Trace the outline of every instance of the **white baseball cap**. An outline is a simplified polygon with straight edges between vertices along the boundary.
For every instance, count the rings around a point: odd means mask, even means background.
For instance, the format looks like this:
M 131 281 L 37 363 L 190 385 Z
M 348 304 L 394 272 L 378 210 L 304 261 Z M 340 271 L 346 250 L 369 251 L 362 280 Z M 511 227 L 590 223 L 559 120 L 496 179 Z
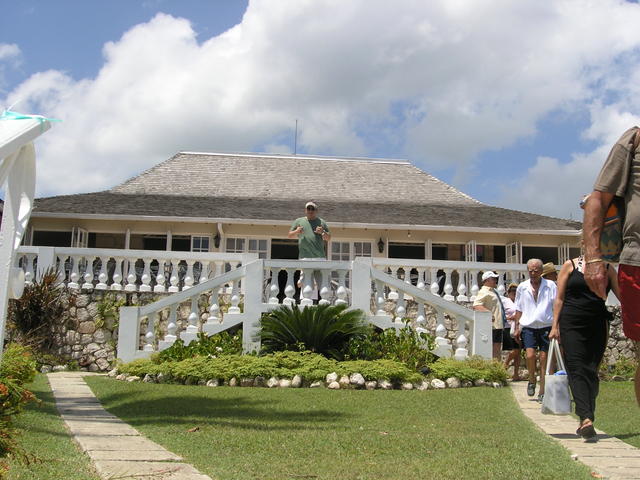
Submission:
M 305 208 L 312 207 L 317 210 L 317 204 L 312 201 L 310 201 L 305 204 Z
M 482 276 L 482 280 L 483 282 L 490 278 L 499 278 L 499 275 L 492 271 L 485 271 Z

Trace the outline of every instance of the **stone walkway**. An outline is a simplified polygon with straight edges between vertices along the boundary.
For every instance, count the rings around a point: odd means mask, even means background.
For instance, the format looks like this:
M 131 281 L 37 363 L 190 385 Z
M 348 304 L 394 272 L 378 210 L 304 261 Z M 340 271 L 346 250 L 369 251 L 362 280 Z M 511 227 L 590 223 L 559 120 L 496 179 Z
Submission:
M 212 480 L 209 476 L 202 474 L 192 466 L 181 462 L 181 458 L 141 435 L 138 431 L 104 409 L 84 381 L 83 376 L 92 375 L 85 372 L 60 372 L 47 375 L 60 413 L 72 435 L 81 448 L 91 458 L 99 475 L 104 479 L 187 480 Z
M 541 405 L 532 397 L 528 397 L 526 393 L 527 381 L 510 383 L 512 390 L 517 401 L 525 414 L 546 433 L 561 443 L 565 448 L 571 452 L 572 457 L 580 461 L 605 478 L 613 480 L 622 479 L 640 479 L 640 449 L 634 447 L 597 429 L 598 439 L 597 443 L 587 443 L 575 433 L 578 422 L 572 415 L 546 415 L 541 413 Z

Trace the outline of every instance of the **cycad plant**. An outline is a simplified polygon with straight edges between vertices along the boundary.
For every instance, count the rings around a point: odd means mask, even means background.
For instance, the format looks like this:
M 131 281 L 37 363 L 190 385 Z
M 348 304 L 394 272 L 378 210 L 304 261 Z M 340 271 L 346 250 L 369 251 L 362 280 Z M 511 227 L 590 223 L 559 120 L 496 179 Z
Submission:
M 347 305 L 328 305 L 308 306 L 301 309 L 296 306 L 283 306 L 262 315 L 260 335 L 263 349 L 268 352 L 289 350 L 294 351 L 309 351 L 322 354 L 328 357 L 342 360 L 347 344 L 351 338 L 367 336 L 368 328 L 364 320 L 364 312 L 360 310 L 347 310 Z

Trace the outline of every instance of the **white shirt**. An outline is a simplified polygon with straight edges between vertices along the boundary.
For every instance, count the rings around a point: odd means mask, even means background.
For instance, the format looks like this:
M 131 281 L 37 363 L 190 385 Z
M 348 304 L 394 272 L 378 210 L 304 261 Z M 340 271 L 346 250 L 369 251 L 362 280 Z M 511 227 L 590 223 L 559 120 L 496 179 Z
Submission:
M 553 304 L 556 297 L 557 288 L 554 282 L 542 278 L 538 293 L 537 302 L 533 296 L 533 290 L 529 279 L 519 284 L 516 294 L 516 309 L 523 314 L 519 321 L 521 327 L 538 328 L 551 327 L 553 319 Z

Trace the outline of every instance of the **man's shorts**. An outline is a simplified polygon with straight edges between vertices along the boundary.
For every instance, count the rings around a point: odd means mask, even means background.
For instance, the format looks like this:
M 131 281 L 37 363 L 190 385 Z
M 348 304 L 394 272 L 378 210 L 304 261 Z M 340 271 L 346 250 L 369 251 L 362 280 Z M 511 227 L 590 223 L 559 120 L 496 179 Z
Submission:
M 623 324 L 623 331 L 626 337 L 637 342 L 640 341 L 640 267 L 620 264 L 618 270 L 618 279 L 620 294 L 621 311 Z
M 503 351 L 519 350 L 521 347 L 520 342 L 515 338 L 511 337 L 509 328 L 506 328 L 502 331 L 504 332 L 503 337 Z
M 498 343 L 502 344 L 503 342 L 503 335 L 504 329 L 493 329 L 492 332 L 493 343 L 495 344 Z
M 522 342 L 525 349 L 531 348 L 535 349 L 539 347 L 540 351 L 547 352 L 549 348 L 549 334 L 552 327 L 535 328 L 523 327 L 521 333 Z

